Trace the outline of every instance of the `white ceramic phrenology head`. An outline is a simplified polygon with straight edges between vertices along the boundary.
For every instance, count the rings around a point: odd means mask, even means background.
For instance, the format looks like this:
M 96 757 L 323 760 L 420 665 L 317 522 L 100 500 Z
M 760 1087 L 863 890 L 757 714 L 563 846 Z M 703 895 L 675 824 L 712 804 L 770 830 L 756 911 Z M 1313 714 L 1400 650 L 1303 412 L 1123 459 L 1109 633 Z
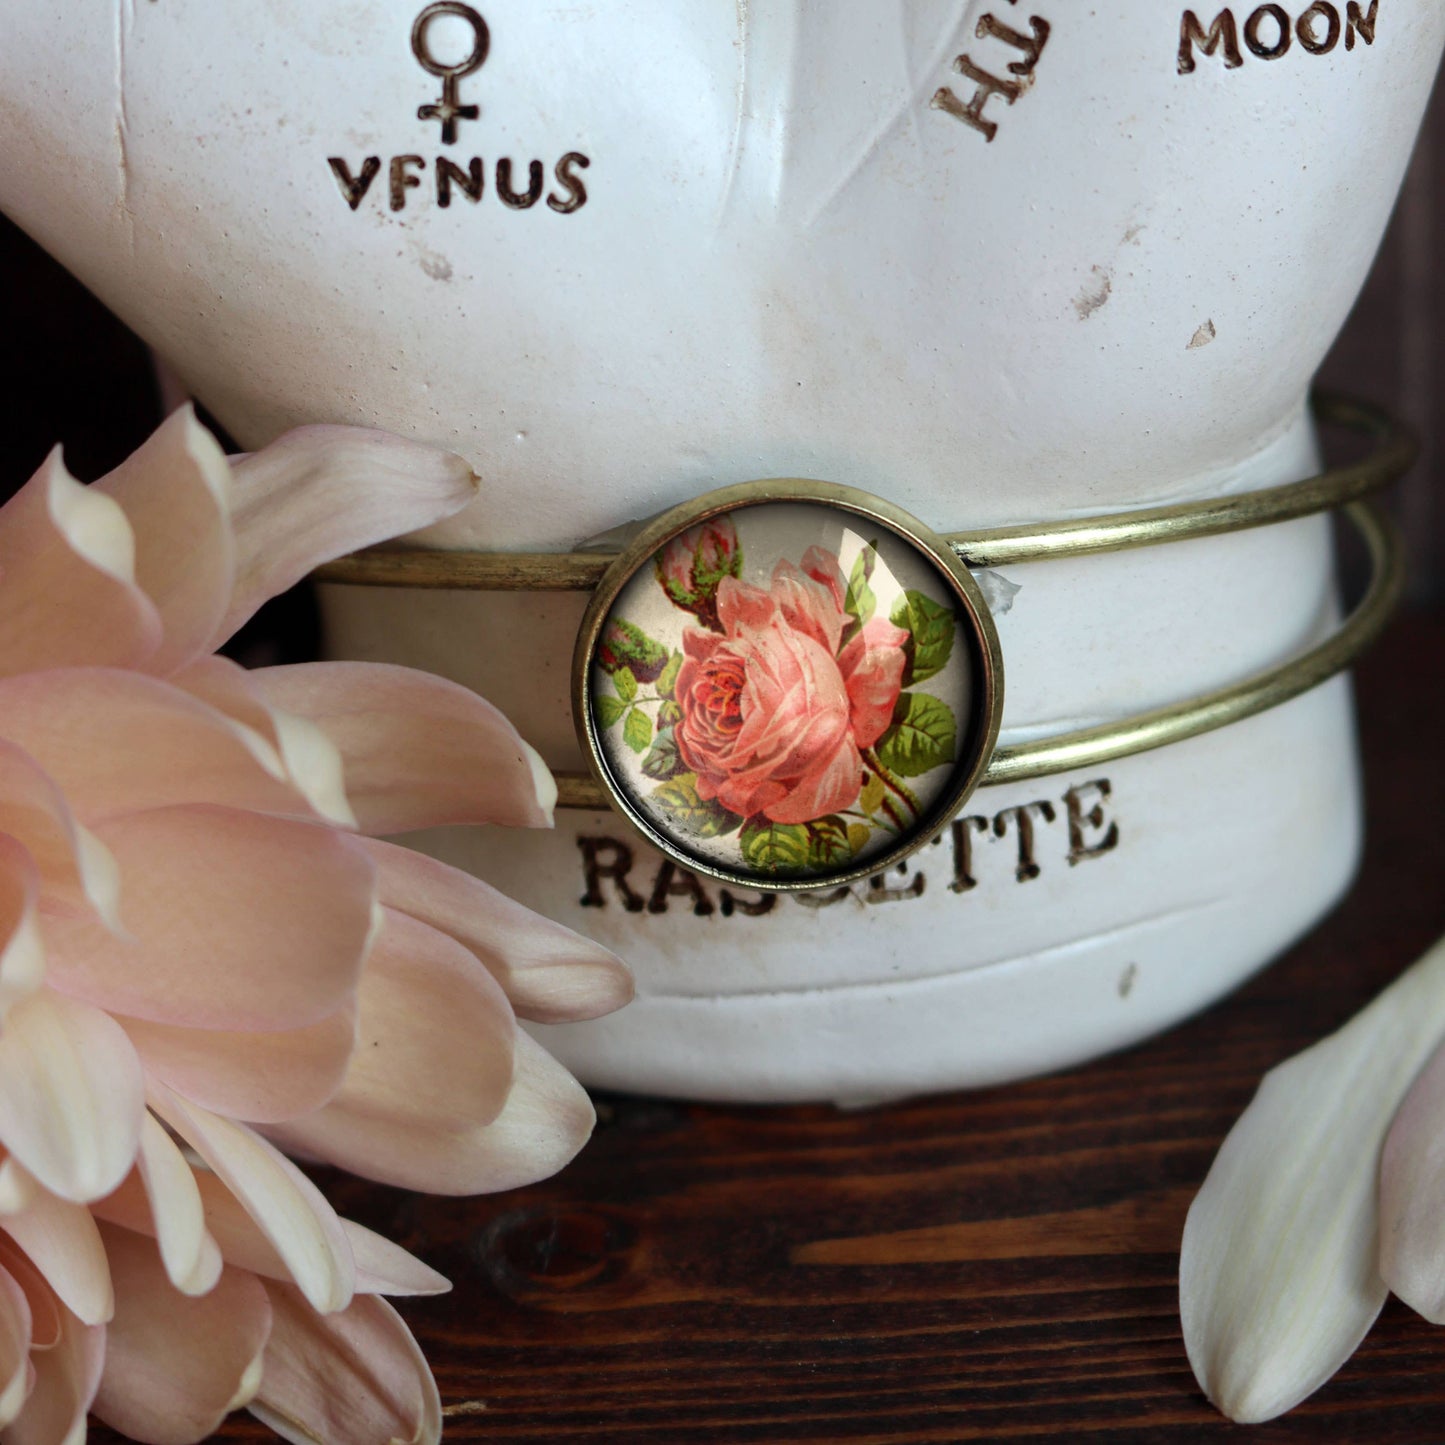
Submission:
M 1315 461 L 1302 406 L 1310 377 L 1356 295 L 1395 196 L 1445 36 L 1445 11 L 1431 0 L 1292 0 L 1287 4 L 1031 0 L 615 0 L 606 7 L 514 0 L 426 8 L 422 0 L 113 0 L 9 0 L 0 59 L 0 203 L 159 350 L 246 446 L 307 420 L 351 420 L 425 437 L 466 453 L 485 480 L 480 502 L 441 535 L 456 546 L 563 548 L 713 487 L 758 476 L 817 476 L 879 493 L 944 531 L 1214 493 L 1302 476 Z M 1350 875 L 1359 824 L 1348 697 L 1341 683 L 1224 733 L 1085 775 L 980 792 L 948 834 L 902 870 L 838 893 L 770 903 L 680 874 L 606 815 L 563 814 L 553 837 L 434 839 L 446 855 L 619 950 L 638 970 L 640 1000 L 617 1018 L 551 1040 L 587 1079 L 717 1097 L 875 1097 L 1050 1068 L 1139 1036 L 1217 996 L 1317 917 Z M 993 588 L 1006 667 L 1005 739 L 1116 716 L 1237 677 L 1296 648 L 1329 623 L 1333 602 L 1327 530 L 1319 520 L 1211 541 L 1014 570 Z M 483 687 L 561 767 L 578 765 L 565 688 L 580 599 L 333 593 L 328 602 L 335 651 L 428 664 Z

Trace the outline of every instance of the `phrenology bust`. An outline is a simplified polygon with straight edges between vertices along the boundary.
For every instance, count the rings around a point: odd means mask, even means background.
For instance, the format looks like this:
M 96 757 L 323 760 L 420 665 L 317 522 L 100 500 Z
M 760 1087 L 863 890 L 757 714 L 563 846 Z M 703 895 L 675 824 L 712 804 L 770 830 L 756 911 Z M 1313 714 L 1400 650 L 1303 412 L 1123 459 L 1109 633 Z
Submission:
M 0 205 L 147 339 L 245 447 L 306 421 L 348 421 L 416 435 L 464 453 L 483 480 L 476 506 L 426 540 L 459 549 L 562 551 L 714 488 L 759 477 L 825 478 L 887 498 L 941 532 L 1057 519 L 1290 483 L 1318 467 L 1306 392 L 1366 273 L 1401 179 L 1445 36 L 1445 11 L 1431 0 L 1326 0 L 1184 6 L 1156 0 L 618 0 L 603 6 L 524 0 L 426 6 L 422 0 L 113 0 L 8 0 L 0 67 Z M 902 863 L 842 887 L 784 896 L 716 883 L 655 852 L 609 811 L 560 810 L 553 834 L 440 834 L 425 845 L 618 951 L 637 972 L 638 1001 L 614 1019 L 550 1031 L 549 1045 L 591 1083 L 709 1098 L 862 1100 L 1005 1079 L 1087 1058 L 1177 1020 L 1231 987 L 1315 922 L 1350 881 L 1361 818 L 1348 683 L 1340 680 L 1234 727 L 1107 766 L 978 791 L 936 839 Z M 1004 741 L 1105 721 L 1221 685 L 1308 646 L 1337 616 L 1328 523 L 1319 517 L 1176 545 L 1002 568 L 987 587 L 1007 668 Z M 557 769 L 579 767 L 567 678 L 584 596 L 333 589 L 324 596 L 332 653 L 417 663 L 468 682 L 500 705 Z

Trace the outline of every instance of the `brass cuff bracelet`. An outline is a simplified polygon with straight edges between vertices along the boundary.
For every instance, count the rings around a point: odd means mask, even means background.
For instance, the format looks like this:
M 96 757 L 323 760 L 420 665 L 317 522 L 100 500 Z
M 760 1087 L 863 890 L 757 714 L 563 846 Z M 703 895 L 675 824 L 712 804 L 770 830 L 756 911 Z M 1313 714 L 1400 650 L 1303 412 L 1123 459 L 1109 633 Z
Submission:
M 465 590 L 593 591 L 574 653 L 572 701 L 590 774 L 558 774 L 559 807 L 619 810 L 653 845 L 692 871 L 755 889 L 785 891 L 834 886 L 882 872 L 932 839 L 975 789 L 1088 767 L 1203 734 L 1286 702 L 1347 668 L 1380 631 L 1401 593 L 1403 567 L 1395 530 L 1369 496 L 1406 472 L 1418 450 L 1407 429 L 1374 406 L 1317 393 L 1315 419 L 1368 436 L 1374 445 L 1366 459 L 1296 483 L 1207 500 L 1024 526 L 938 535 L 891 503 L 850 488 L 796 478 L 750 482 L 708 493 L 635 528 L 621 550 L 557 554 L 484 554 L 391 546 L 359 552 L 317 570 L 317 580 L 356 585 Z M 1341 508 L 1369 549 L 1371 581 L 1355 609 L 1326 641 L 1238 683 L 1110 723 L 1004 747 L 996 746 L 1003 701 L 1003 660 L 989 608 L 970 570 L 1155 545 L 1274 524 Z

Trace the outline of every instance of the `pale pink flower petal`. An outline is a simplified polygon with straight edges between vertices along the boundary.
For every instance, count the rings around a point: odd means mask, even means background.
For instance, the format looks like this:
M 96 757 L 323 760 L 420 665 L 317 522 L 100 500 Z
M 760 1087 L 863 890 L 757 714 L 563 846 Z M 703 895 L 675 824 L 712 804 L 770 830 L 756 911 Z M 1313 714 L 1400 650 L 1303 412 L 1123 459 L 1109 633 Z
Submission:
M 135 535 L 135 581 L 159 612 L 164 632 L 159 648 L 144 662 L 148 670 L 162 676 L 206 650 L 230 603 L 235 571 L 235 547 L 231 533 L 229 498 L 231 483 L 230 466 L 212 434 L 198 423 L 188 404 L 170 416 L 144 445 L 91 488 L 115 499 L 123 509 Z
M 260 452 L 233 462 L 233 522 L 237 551 L 236 590 L 223 620 L 210 640 L 218 647 L 267 600 L 295 584 L 319 564 L 343 554 L 421 528 L 455 514 L 473 500 L 479 482 L 467 463 L 457 455 L 386 433 L 346 427 L 314 426 L 293 430 Z
M 19 1286 L 26 1298 L 29 1319 L 30 1349 L 47 1350 L 59 1343 L 63 1331 L 61 1302 L 41 1271 L 7 1235 L 0 1231 L 0 1265 Z
M 138 1144 L 144 1105 L 144 1080 L 136 1052 L 120 1026 L 103 1011 L 46 988 L 14 1007 L 0 1031 L 0 1142 L 45 1188 L 64 1199 L 85 1203 L 112 1191 L 129 1172 Z
M 154 654 L 162 638 L 160 615 L 134 581 L 134 535 L 117 502 L 77 482 L 65 469 L 57 447 L 22 490 L 0 509 L 0 610 L 6 622 L 0 637 L 0 677 L 40 668 L 82 665 L 138 666 Z
M 18 1415 L 25 1402 L 30 1373 L 29 1355 L 32 1342 L 32 1316 L 26 1292 L 15 1278 L 0 1264 L 0 1431 L 9 1425 Z
M 207 1168 L 194 1168 L 177 1149 L 176 1156 L 187 1170 L 200 1201 L 204 1226 L 194 1271 L 175 1286 L 188 1294 L 204 1293 L 226 1265 L 290 1283 L 293 1279 L 285 1262 L 225 1183 Z M 189 1207 L 179 1175 L 167 1175 L 165 1195 L 155 1204 L 149 1196 L 150 1182 L 143 1183 L 139 1168 L 115 1192 L 90 1207 L 95 1218 L 159 1240 L 165 1261 L 165 1231 L 190 1227 L 189 1222 L 181 1218 Z
M 186 804 L 207 803 L 306 818 L 319 811 L 302 783 L 292 779 L 279 752 L 263 736 L 166 682 L 125 670 L 72 668 L 24 675 L 0 681 L 0 711 L 6 739 L 29 755 L 65 793 L 69 804 L 87 824 L 139 810 Z
M 378 901 L 434 927 L 468 948 L 497 978 L 518 1016 L 541 1024 L 593 1019 L 621 1007 L 633 997 L 632 974 L 611 952 L 567 928 L 537 914 L 478 879 L 409 848 L 371 839 L 362 844 L 377 867 Z
M 596 1117 L 586 1092 L 540 1045 L 519 1030 L 514 1040 L 514 1077 L 503 1110 L 492 1123 L 465 1134 L 442 1135 L 429 1130 L 409 1144 L 399 1139 L 395 1148 L 378 1153 L 366 1119 L 331 1105 L 316 1114 L 267 1131 L 285 1147 L 302 1157 L 337 1165 L 368 1179 L 443 1194 L 489 1193 L 521 1187 L 552 1175 L 570 1161 L 589 1137 Z
M 192 1445 L 210 1436 L 230 1412 L 251 1402 L 260 1384 L 263 1354 L 271 1329 L 271 1305 L 259 1280 L 241 1271 L 226 1270 L 210 1293 L 200 1298 L 179 1297 L 170 1287 L 150 1240 L 108 1224 L 102 1228 L 117 1293 L 116 1315 L 107 1327 L 105 1371 L 92 1410 L 105 1424 L 146 1445 Z
M 114 1297 L 104 1248 L 92 1212 L 84 1206 L 65 1201 L 40 1189 L 29 1208 L 0 1222 L 0 1230 L 17 1245 L 40 1272 L 62 1304 L 86 1325 L 103 1325 L 113 1314 Z
M 1445 1048 L 1439 1048 L 1409 1091 L 1390 1128 L 1381 1159 L 1379 1194 L 1379 1270 L 1386 1284 L 1403 1301 L 1433 1323 L 1445 1322 Z
M 233 1031 L 185 1028 L 120 1017 L 120 1021 L 136 1048 L 147 1074 L 208 1110 L 251 1123 L 276 1123 L 323 1107 L 341 1086 L 356 1042 L 355 1006 L 347 1006 L 320 1022 L 301 1029 L 278 1031 Z
M 9 1216 L 22 1212 L 33 1203 L 38 1185 L 32 1176 L 13 1158 L 7 1155 L 0 1159 L 0 1216 Z
M 452 1287 L 449 1280 L 393 1242 L 349 1219 L 342 1219 L 342 1225 L 351 1243 L 357 1273 L 356 1288 L 358 1294 L 369 1293 L 393 1296 L 433 1296 L 449 1292 Z
M 314 721 L 340 749 L 344 762 L 347 795 L 364 832 L 384 835 L 440 825 L 490 822 L 518 826 L 551 826 L 556 785 L 538 756 L 497 709 L 461 686 L 441 678 L 386 664 L 335 662 L 257 670 L 252 676 L 271 705 Z
M 446 1194 L 471 1192 L 471 1149 L 503 1107 L 513 1083 L 513 1049 L 521 1041 L 510 1008 L 496 981 L 457 942 L 407 916 L 389 910 L 361 983 L 357 1049 L 342 1089 L 323 1110 L 269 1130 L 270 1137 L 308 1152 L 314 1139 L 326 1141 L 321 1157 L 337 1159 L 341 1150 L 351 1171 L 384 1182 Z
M 40 888 L 39 872 L 29 852 L 13 837 L 0 833 L 0 1029 L 13 1007 L 38 992 L 44 982 L 45 960 L 36 914 Z
M 306 1308 L 296 1290 L 280 1285 L 267 1285 L 273 1308 L 273 1331 L 266 1351 L 261 1388 L 250 1409 L 264 1424 L 295 1445 L 314 1445 L 318 1442 L 405 1442 L 409 1445 L 434 1445 L 441 1435 L 441 1406 L 432 1374 L 411 1333 L 393 1308 L 377 1296 L 360 1296 L 342 1313 L 323 1317 Z
M 152 1086 L 151 1106 L 210 1166 L 241 1203 L 286 1264 L 290 1274 L 315 1309 L 326 1313 L 344 1308 L 354 1294 L 354 1263 L 347 1237 L 333 1209 L 310 1180 L 268 1142 L 244 1126 L 190 1104 L 162 1086 Z
M 0 833 L 16 839 L 30 856 L 36 870 L 45 906 L 75 912 L 94 911 L 108 927 L 116 927 L 120 877 L 113 858 L 76 820 L 61 790 L 31 756 L 10 742 L 0 739 Z
M 373 866 L 352 838 L 327 828 L 225 809 L 175 808 L 137 814 L 104 824 L 97 832 L 119 861 L 125 881 L 123 920 L 135 941 L 124 944 L 85 919 L 44 919 L 50 974 L 56 985 L 127 1017 L 203 1028 L 268 1030 L 299 1028 L 322 1022 L 350 1004 L 373 926 Z
M 215 1284 L 221 1270 L 221 1253 L 206 1229 L 204 1211 L 193 1169 L 164 1127 L 148 1111 L 142 1129 L 137 1171 L 149 1209 L 154 1234 L 166 1272 L 175 1288 L 186 1294 L 204 1294 Z
M 100 1383 L 105 1355 L 105 1329 L 85 1325 L 67 1310 L 61 1311 L 62 1336 L 52 1349 L 32 1354 L 34 1384 L 19 1417 L 5 1430 L 5 1445 L 82 1445 L 86 1437 L 86 1416 Z
M 280 760 L 286 775 L 320 816 L 344 828 L 356 828 L 356 820 L 346 796 L 341 755 L 324 733 L 310 721 L 268 706 L 249 672 L 225 657 L 213 656 L 200 659 L 174 674 L 168 681 L 265 739 Z

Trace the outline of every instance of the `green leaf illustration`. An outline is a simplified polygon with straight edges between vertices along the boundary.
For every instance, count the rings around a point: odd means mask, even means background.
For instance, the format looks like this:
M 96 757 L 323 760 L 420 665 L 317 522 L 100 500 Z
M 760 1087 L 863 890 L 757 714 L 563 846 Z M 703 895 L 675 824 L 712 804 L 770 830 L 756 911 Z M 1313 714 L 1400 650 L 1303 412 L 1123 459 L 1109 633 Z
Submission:
M 902 685 L 908 687 L 937 675 L 948 663 L 954 643 L 956 619 L 952 609 L 934 601 L 919 591 L 909 590 L 894 606 L 890 619 L 894 625 L 908 631 L 911 635 L 904 647 L 906 659 Z
M 869 776 L 860 793 L 858 806 L 861 811 L 868 814 L 876 813 L 881 806 L 886 795 L 886 787 L 883 780 L 874 772 Z
M 925 693 L 902 693 L 895 706 L 892 724 L 879 741 L 876 750 L 879 761 L 898 777 L 916 777 L 955 760 L 957 727 L 953 712 L 946 703 Z
M 676 746 L 673 729 L 661 726 L 658 731 L 652 746 L 642 761 L 642 770 L 645 775 L 659 781 L 666 781 L 684 770 Z
M 620 721 L 628 706 L 620 698 L 609 695 L 604 695 L 596 698 L 595 702 L 598 719 L 603 729 L 610 728 Z
M 657 679 L 657 690 L 660 697 L 673 699 L 676 680 L 684 659 L 683 654 L 679 651 L 674 651 L 668 659 L 661 673 Z
M 619 666 L 612 675 L 619 696 L 626 702 L 632 702 L 637 695 L 638 685 L 636 677 L 629 667 Z
M 697 793 L 695 773 L 682 773 L 651 792 L 651 799 L 665 808 L 673 824 L 696 838 L 705 839 L 723 836 L 737 829 L 743 822 L 742 818 L 725 810 L 715 802 L 701 799 Z
M 652 740 L 652 723 L 646 714 L 635 707 L 627 716 L 623 732 L 624 741 L 635 753 L 646 753 Z
M 845 595 L 844 609 L 861 627 L 871 619 L 877 608 L 876 596 L 869 585 L 877 560 L 876 543 L 869 543 L 862 548 L 852 566 Z
M 841 867 L 851 862 L 854 852 L 846 820 L 831 815 L 806 824 L 809 837 L 808 863 L 812 868 L 825 869 Z
M 808 870 L 812 840 L 808 829 L 800 825 L 786 825 L 773 823 L 759 816 L 752 819 L 745 825 L 740 840 L 744 858 L 752 866 L 767 873 L 798 873 Z
M 659 711 L 659 726 L 673 726 L 682 720 L 683 713 L 681 707 L 674 701 L 669 700 L 662 702 Z

